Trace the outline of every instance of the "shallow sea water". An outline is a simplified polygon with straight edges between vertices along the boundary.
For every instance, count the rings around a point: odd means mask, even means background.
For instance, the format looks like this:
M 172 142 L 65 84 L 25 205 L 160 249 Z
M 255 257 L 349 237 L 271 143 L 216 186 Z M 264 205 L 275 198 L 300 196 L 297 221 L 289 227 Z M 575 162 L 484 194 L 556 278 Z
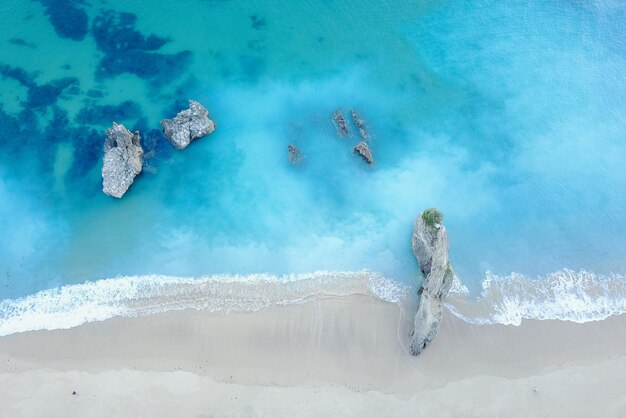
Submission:
M 0 4 L 0 132 L 0 298 L 11 300 L 55 287 L 120 276 L 166 275 L 187 277 L 246 274 L 305 274 L 316 271 L 372 271 L 409 286 L 417 286 L 418 268 L 409 246 L 413 220 L 421 210 L 433 206 L 443 210 L 451 241 L 451 258 L 459 279 L 473 298 L 485 294 L 485 280 L 514 292 L 510 277 L 554 290 L 555 276 L 593 290 L 591 305 L 601 296 L 612 300 L 604 312 L 626 312 L 625 276 L 626 270 L 626 24 L 626 7 L 618 1 L 361 1 L 171 1 L 110 1 L 88 5 L 73 0 L 9 1 Z M 154 154 L 122 201 L 107 197 L 100 191 L 103 132 L 114 120 L 142 132 L 144 148 Z M 173 116 L 190 97 L 204 103 L 218 126 L 216 132 L 177 153 L 160 134 L 159 119 Z M 366 122 L 376 163 L 370 168 L 351 151 L 359 141 L 354 126 L 346 139 L 338 136 L 330 118 L 336 109 L 356 109 Z M 287 163 L 287 144 L 296 144 L 307 158 L 296 168 Z M 587 287 L 588 274 L 564 271 L 588 270 L 608 286 Z

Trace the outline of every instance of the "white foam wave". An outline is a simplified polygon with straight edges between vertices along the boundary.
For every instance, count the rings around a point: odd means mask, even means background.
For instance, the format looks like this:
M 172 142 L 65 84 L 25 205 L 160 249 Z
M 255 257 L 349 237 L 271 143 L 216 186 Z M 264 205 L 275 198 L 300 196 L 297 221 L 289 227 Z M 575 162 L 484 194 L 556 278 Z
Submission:
M 359 294 L 373 295 L 389 302 L 398 302 L 407 296 L 409 288 L 370 271 L 355 272 L 317 272 L 298 275 L 276 276 L 262 274 L 239 276 L 218 275 L 198 278 L 189 278 L 155 275 L 119 277 L 46 290 L 22 298 L 0 302 L 0 336 L 26 331 L 46 329 L 67 329 L 88 322 L 99 321 L 118 316 L 130 317 L 157 313 L 173 310 L 194 309 L 218 312 L 256 311 L 267 307 L 304 302 L 313 298 Z
M 471 298 L 466 287 L 459 283 L 452 288 L 445 305 L 458 317 L 468 322 L 476 324 L 495 324 L 520 325 L 523 319 L 554 319 L 571 321 L 581 323 L 605 319 L 612 315 L 626 314 L 626 276 L 617 274 L 601 275 L 582 270 L 578 272 L 567 269 L 532 279 L 516 273 L 505 276 L 494 275 L 488 272 L 482 284 L 482 291 L 479 298 Z

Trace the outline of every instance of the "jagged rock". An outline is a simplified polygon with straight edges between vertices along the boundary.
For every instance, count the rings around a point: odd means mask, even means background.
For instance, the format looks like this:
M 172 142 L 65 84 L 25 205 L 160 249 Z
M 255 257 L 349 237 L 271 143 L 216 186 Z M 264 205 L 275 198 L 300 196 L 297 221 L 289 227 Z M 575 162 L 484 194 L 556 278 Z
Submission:
M 369 136 L 366 130 L 365 129 L 365 124 L 364 120 L 359 117 L 355 110 L 351 109 L 350 112 L 353 120 L 359 132 L 359 134 L 364 141 L 368 141 L 369 140 Z
M 214 122 L 208 117 L 208 111 L 199 103 L 193 100 L 189 100 L 189 108 L 180 112 L 172 119 L 165 119 L 161 120 L 164 135 L 172 144 L 177 149 L 183 149 L 187 147 L 192 140 L 211 134 L 215 130 L 216 126 Z
M 341 111 L 342 110 L 338 110 L 334 112 L 333 121 L 337 129 L 338 134 L 342 136 L 343 136 L 349 133 L 348 126 L 346 120 Z
M 373 156 L 371 150 L 367 144 L 368 143 L 366 143 L 362 141 L 354 148 L 354 151 L 361 155 L 364 160 L 369 164 L 372 164 L 374 160 L 373 161 Z
M 104 159 L 102 171 L 103 185 L 103 192 L 113 197 L 120 198 L 124 195 L 133 182 L 135 177 L 142 171 L 143 150 L 140 144 L 140 137 L 139 132 L 132 133 L 122 125 L 119 125 L 114 122 L 112 127 L 106 131 L 107 137 L 104 144 Z
M 418 292 L 419 296 L 418 307 L 414 322 L 414 329 L 412 333 L 410 350 L 412 355 L 417 355 L 430 343 L 437 333 L 442 319 L 443 309 L 443 302 L 452 284 L 454 275 L 448 256 L 449 245 L 447 231 L 442 223 L 443 215 L 435 209 L 427 209 L 417 218 L 414 224 L 414 230 L 411 243 L 413 252 L 419 263 L 424 280 L 421 288 Z
M 296 165 L 300 163 L 302 161 L 303 157 L 300 151 L 295 145 L 289 143 L 288 148 L 288 160 L 292 165 Z

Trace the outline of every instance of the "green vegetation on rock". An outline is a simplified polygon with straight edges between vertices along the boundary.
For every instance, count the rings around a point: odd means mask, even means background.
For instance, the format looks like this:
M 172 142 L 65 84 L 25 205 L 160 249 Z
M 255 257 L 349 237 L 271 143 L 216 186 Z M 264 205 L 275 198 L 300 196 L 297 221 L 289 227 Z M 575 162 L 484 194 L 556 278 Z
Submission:
M 433 207 L 422 212 L 422 218 L 425 224 L 429 227 L 435 227 L 442 222 L 443 218 L 443 214 Z

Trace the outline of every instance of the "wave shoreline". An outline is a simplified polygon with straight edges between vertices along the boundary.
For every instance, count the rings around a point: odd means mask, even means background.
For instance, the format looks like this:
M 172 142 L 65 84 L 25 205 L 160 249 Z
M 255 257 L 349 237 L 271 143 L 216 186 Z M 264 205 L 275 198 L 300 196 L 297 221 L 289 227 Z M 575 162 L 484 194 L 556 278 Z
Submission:
M 364 270 L 356 272 L 337 272 L 319 271 L 311 273 L 277 276 L 266 274 L 238 275 L 217 275 L 193 278 L 158 275 L 123 276 L 44 290 L 21 298 L 0 300 L 0 336 L 38 330 L 67 329 L 90 322 L 101 321 L 115 317 L 133 317 L 188 309 L 203 310 L 214 313 L 253 312 L 276 306 L 299 304 L 325 297 L 337 297 L 361 294 L 375 297 L 386 302 L 402 304 L 412 309 L 416 301 L 414 289 L 378 273 Z M 503 324 L 519 326 L 524 319 L 548 320 L 553 319 L 581 323 L 606 319 L 610 316 L 626 313 L 626 277 L 617 274 L 599 275 L 582 270 L 578 272 L 565 269 L 531 280 L 521 275 L 498 276 L 488 272 L 483 282 L 481 295 L 475 298 L 457 277 L 445 304 L 452 314 L 466 322 L 477 325 Z

